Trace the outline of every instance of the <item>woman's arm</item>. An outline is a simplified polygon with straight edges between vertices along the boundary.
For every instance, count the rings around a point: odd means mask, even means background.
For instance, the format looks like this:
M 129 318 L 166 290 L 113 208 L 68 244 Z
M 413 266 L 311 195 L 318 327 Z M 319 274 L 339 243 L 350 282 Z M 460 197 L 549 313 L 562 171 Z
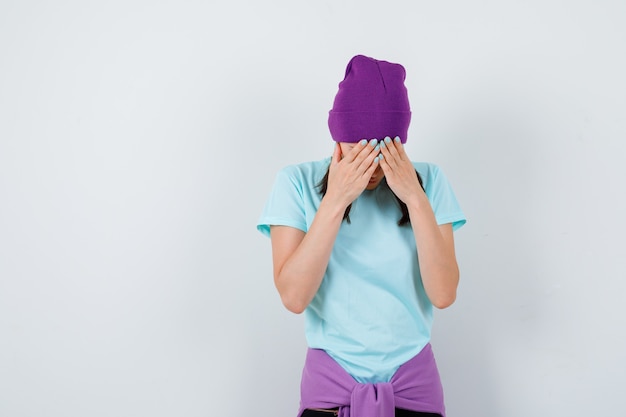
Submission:
M 312 224 L 307 233 L 289 226 L 270 226 L 270 233 L 272 244 L 274 281 L 283 303 L 288 310 L 298 314 L 304 311 L 317 292 L 324 276 L 333 246 L 341 224 L 346 207 L 361 194 L 378 165 L 376 158 L 378 152 L 374 152 L 374 147 L 361 142 L 342 159 L 339 143 L 335 148 L 329 169 L 328 189 L 321 202 Z
M 455 253 L 452 224 L 437 225 L 434 214 L 428 200 L 424 193 L 424 200 L 419 204 L 407 204 L 417 248 L 420 270 L 423 284 L 429 298 L 434 306 L 441 309 L 448 307 L 455 301 L 459 278 L 459 271 Z
M 407 206 L 416 243 L 421 275 L 426 293 L 433 305 L 439 308 L 445 308 L 449 306 L 455 301 L 459 278 L 459 271 L 455 253 L 452 224 L 438 225 L 430 203 L 425 193 L 419 184 L 415 170 L 402 145 L 399 141 L 385 139 L 385 145 L 381 145 L 381 152 L 383 156 L 381 166 L 385 174 L 388 184 L 392 190 Z
M 288 310 L 294 313 L 299 314 L 304 311 L 315 295 L 321 283 L 327 267 L 334 242 L 341 224 L 345 208 L 331 204 L 323 200 L 309 230 L 306 234 L 301 230 L 287 226 L 271 226 L 270 231 L 272 246 L 274 281 L 283 303 Z

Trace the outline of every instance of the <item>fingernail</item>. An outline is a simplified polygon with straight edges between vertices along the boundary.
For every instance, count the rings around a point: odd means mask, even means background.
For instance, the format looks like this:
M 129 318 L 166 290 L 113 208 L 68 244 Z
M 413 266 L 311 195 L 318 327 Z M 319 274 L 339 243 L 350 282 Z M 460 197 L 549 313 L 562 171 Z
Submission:
M 379 151 L 380 147 L 380 146 L 378 143 L 374 149 L 374 151 Z
M 379 155 L 379 159 L 382 160 L 383 158 L 383 154 L 382 153 Z
M 369 143 L 372 147 L 376 146 L 377 142 L 378 143 L 377 139 L 371 139 L 369 142 Z
M 362 139 L 359 143 L 359 144 L 364 146 L 365 145 L 369 142 L 365 139 Z
M 394 138 L 395 142 L 399 143 L 400 142 L 400 138 L 401 137 L 397 136 Z
M 386 143 L 390 143 L 391 142 L 391 138 L 388 136 L 387 137 L 386 136 L 384 140 Z
M 382 155 L 378 155 L 380 156 L 375 157 L 374 162 L 379 162 L 380 160 L 381 158 L 382 160 Z
M 386 147 L 386 145 L 385 141 L 381 141 L 380 143 L 380 147 L 382 148 Z

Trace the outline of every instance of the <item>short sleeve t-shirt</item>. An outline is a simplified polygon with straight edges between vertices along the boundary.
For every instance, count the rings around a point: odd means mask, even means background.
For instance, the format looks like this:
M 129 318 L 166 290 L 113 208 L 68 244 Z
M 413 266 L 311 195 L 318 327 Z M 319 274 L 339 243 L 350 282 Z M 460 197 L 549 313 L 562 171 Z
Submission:
M 425 292 L 421 279 L 413 230 L 410 224 L 397 226 L 402 213 L 395 197 L 383 180 L 375 190 L 366 190 L 351 204 L 350 223 L 343 221 L 334 244 L 325 275 L 316 295 L 305 311 L 305 333 L 309 347 L 323 349 L 360 383 L 388 382 L 399 366 L 418 354 L 430 340 L 433 312 L 433 307 Z M 318 185 L 328 169 L 330 157 L 323 160 L 288 166 L 279 171 L 269 197 L 257 225 L 259 231 L 269 237 L 271 225 L 289 226 L 308 232 L 321 201 Z M 467 221 L 443 172 L 433 163 L 413 162 L 415 169 L 419 172 L 438 224 L 451 223 L 455 231 Z

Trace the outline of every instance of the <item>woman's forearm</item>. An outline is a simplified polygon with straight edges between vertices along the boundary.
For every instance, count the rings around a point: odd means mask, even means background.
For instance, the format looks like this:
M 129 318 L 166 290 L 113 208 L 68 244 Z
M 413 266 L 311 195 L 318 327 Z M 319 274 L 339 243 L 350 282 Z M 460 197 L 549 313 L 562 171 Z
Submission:
M 321 203 L 310 228 L 294 251 L 287 259 L 279 270 L 275 271 L 275 284 L 285 307 L 292 312 L 299 314 L 307 307 L 317 292 L 325 274 L 335 240 L 342 222 L 345 207 L 341 204 L 335 203 L 324 197 Z
M 435 215 L 425 194 L 420 192 L 413 202 L 407 205 L 416 243 L 421 275 L 426 294 L 434 305 L 439 308 L 445 308 L 449 306 L 455 301 L 459 278 L 459 271 L 455 253 L 451 225 L 438 226 Z

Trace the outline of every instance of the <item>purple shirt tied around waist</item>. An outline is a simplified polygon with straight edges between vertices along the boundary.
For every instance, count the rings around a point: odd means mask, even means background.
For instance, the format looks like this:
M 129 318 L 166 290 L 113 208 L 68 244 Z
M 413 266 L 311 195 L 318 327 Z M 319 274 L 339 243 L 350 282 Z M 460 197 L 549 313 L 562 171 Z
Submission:
M 339 417 L 394 417 L 396 408 L 425 412 L 437 413 L 445 417 L 442 386 L 431 346 L 427 344 L 422 351 L 399 368 L 389 382 L 377 383 L 359 383 L 323 350 L 309 348 L 307 354 L 301 382 L 301 402 L 298 417 L 305 409 L 318 408 L 339 408 Z

